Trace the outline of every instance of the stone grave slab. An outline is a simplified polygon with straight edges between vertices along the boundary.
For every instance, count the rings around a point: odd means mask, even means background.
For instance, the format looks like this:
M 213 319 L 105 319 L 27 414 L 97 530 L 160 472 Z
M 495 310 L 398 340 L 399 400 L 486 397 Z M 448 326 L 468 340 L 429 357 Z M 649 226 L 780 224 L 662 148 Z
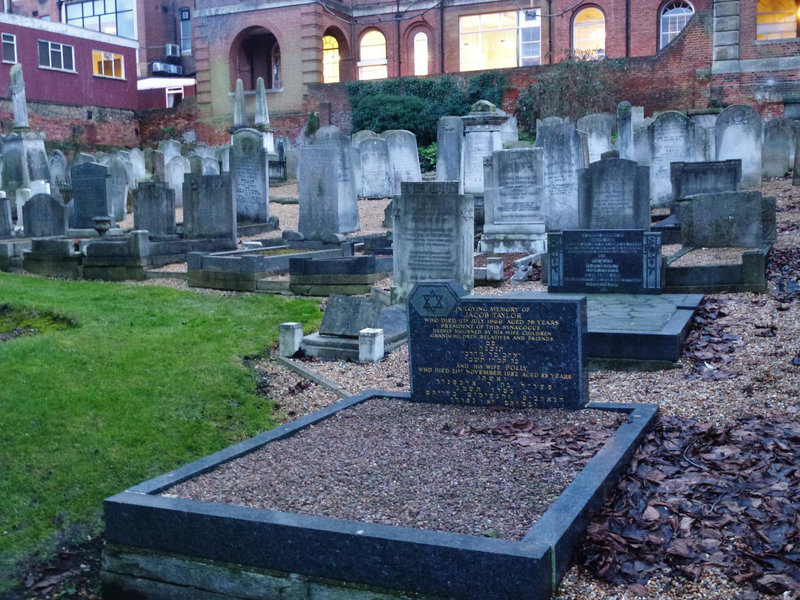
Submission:
M 650 230 L 649 176 L 650 169 L 633 161 L 611 156 L 594 162 L 586 169 L 578 169 L 578 191 L 579 229 L 633 229 Z
M 566 230 L 560 233 L 548 234 L 549 269 L 548 274 L 548 292 L 613 293 L 661 293 L 661 242 L 659 233 L 649 233 L 639 230 Z
M 289 262 L 289 272 L 290 276 L 289 291 L 297 295 L 318 296 L 327 296 L 333 294 L 343 294 L 348 295 L 369 293 L 371 285 L 392 272 L 392 257 L 369 255 L 321 259 L 307 258 L 292 258 Z
M 22 208 L 25 236 L 33 238 L 61 236 L 65 235 L 68 224 L 68 209 L 57 199 L 49 194 L 37 194 L 27 201 Z
M 411 377 L 411 397 L 412 401 L 487 406 L 502 406 L 518 408 L 581 408 L 588 403 L 588 382 L 585 365 L 586 306 L 583 298 L 566 298 L 553 294 L 533 294 L 523 297 L 469 297 L 458 282 L 420 282 L 408 298 L 409 330 L 409 365 Z

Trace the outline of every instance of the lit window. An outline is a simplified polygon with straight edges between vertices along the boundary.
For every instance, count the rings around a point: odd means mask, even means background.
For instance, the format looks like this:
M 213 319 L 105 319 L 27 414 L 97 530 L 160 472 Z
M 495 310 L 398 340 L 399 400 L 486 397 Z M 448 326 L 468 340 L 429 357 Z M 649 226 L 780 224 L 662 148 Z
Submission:
M 460 71 L 470 71 L 541 64 L 541 19 L 539 9 L 535 10 L 517 11 L 464 16 L 459 18 L 460 62 Z
M 759 0 L 757 10 L 757 40 L 786 39 L 798 37 L 798 8 L 795 0 Z
M 659 47 L 663 48 L 682 31 L 694 13 L 694 9 L 688 2 L 678 1 L 673 1 L 667 3 L 662 10 L 660 18 L 660 38 Z
M 2 61 L 6 63 L 17 63 L 16 42 L 16 36 L 13 34 L 2 33 Z
M 384 35 L 376 30 L 371 30 L 364 34 L 361 39 L 360 48 L 360 60 L 358 64 L 359 74 L 359 80 L 365 80 L 383 79 L 388 77 L 388 71 L 386 55 L 386 41 Z
M 587 8 L 580 11 L 575 18 L 573 26 L 573 49 L 580 57 L 599 58 L 605 56 L 605 21 L 603 13 L 598 8 Z
M 64 6 L 66 23 L 75 26 L 135 40 L 133 6 L 132 0 L 85 0 L 76 2 L 70 2 Z
M 428 74 L 428 36 L 423 32 L 419 32 L 414 35 L 413 41 L 414 55 L 414 76 L 423 76 Z
M 336 38 L 330 35 L 326 35 L 322 37 L 323 49 L 323 83 L 336 83 L 340 81 L 340 71 L 339 67 L 340 61 L 339 44 Z
M 93 61 L 93 74 L 99 76 L 115 78 L 120 79 L 124 78 L 124 64 L 122 55 L 109 52 L 99 51 L 92 51 Z
M 187 7 L 180 9 L 180 48 L 182 54 L 191 54 L 191 30 L 190 11 Z
M 74 72 L 74 50 L 73 46 L 59 43 L 44 41 L 38 41 L 39 59 L 38 63 L 40 67 L 58 70 Z

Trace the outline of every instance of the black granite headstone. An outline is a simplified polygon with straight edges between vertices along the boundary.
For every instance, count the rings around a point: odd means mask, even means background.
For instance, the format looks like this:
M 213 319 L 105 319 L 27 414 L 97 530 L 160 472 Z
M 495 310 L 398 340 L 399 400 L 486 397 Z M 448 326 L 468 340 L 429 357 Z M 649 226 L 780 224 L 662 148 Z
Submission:
M 548 292 L 582 293 L 661 293 L 661 246 L 660 233 L 647 233 L 641 230 L 566 230 L 560 233 L 548 234 L 549 270 Z
M 73 189 L 73 209 L 69 218 L 69 225 L 74 228 L 94 228 L 93 218 L 100 216 L 111 216 L 107 189 L 108 167 L 95 163 L 88 162 L 72 167 L 70 172 Z
M 417 284 L 409 297 L 409 361 L 412 400 L 422 402 L 522 408 L 582 408 L 588 401 L 588 380 L 586 374 L 586 298 L 560 296 L 549 294 L 532 294 L 524 298 L 468 296 L 456 281 L 431 281 Z

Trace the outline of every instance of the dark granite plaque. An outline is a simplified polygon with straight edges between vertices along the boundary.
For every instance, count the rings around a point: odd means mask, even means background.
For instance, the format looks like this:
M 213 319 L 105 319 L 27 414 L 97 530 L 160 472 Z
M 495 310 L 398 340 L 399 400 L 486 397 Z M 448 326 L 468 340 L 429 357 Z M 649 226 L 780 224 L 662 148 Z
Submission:
M 418 283 L 409 297 L 409 365 L 411 377 L 411 400 L 422 402 L 525 408 L 582 408 L 588 401 L 588 382 L 585 369 L 586 301 L 585 297 L 562 297 L 546 294 L 532 294 L 524 298 L 466 296 L 462 287 L 453 280 Z
M 108 167 L 99 164 L 87 162 L 71 168 L 71 178 L 73 189 L 73 210 L 69 218 L 69 225 L 74 228 L 94 228 L 93 218 L 100 216 L 112 216 L 108 200 L 107 184 L 108 174 Z
M 566 230 L 560 233 L 548 234 L 549 272 L 548 292 L 587 293 L 660 293 L 661 251 L 660 233 L 647 233 L 641 230 Z

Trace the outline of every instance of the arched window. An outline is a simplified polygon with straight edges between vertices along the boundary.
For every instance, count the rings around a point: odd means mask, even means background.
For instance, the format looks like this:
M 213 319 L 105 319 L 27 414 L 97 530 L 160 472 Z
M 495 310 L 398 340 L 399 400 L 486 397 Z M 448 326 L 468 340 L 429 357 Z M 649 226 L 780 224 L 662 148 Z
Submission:
M 605 56 L 605 19 L 603 14 L 599 9 L 590 7 L 582 10 L 576 15 L 573 24 L 573 49 L 576 54 L 592 58 L 599 58 Z
M 326 35 L 322 37 L 323 49 L 323 83 L 336 83 L 340 81 L 340 72 L 339 65 L 340 61 L 339 44 L 336 38 L 330 35 Z
M 232 46 L 231 57 L 231 68 L 233 80 L 242 79 L 245 90 L 255 90 L 257 78 L 263 77 L 267 89 L 281 89 L 280 47 L 274 35 L 264 28 L 254 27 L 242 32 Z
M 694 9 L 688 2 L 680 1 L 671 1 L 664 5 L 661 12 L 660 19 L 660 29 L 659 48 L 663 48 L 680 33 L 694 13 Z
M 388 73 L 386 55 L 386 40 L 384 36 L 380 31 L 374 30 L 370 30 L 362 36 L 360 44 L 360 60 L 358 64 L 359 76 L 359 80 L 370 80 L 388 78 Z
M 800 17 L 796 0 L 759 0 L 757 7 L 757 40 L 785 39 L 798 37 L 798 21 Z
M 413 41 L 414 55 L 414 76 L 423 76 L 428 74 L 428 37 L 426 33 L 422 32 L 419 32 L 414 35 Z
M 281 57 L 279 45 L 276 43 L 272 49 L 272 70 L 271 89 L 281 89 Z

